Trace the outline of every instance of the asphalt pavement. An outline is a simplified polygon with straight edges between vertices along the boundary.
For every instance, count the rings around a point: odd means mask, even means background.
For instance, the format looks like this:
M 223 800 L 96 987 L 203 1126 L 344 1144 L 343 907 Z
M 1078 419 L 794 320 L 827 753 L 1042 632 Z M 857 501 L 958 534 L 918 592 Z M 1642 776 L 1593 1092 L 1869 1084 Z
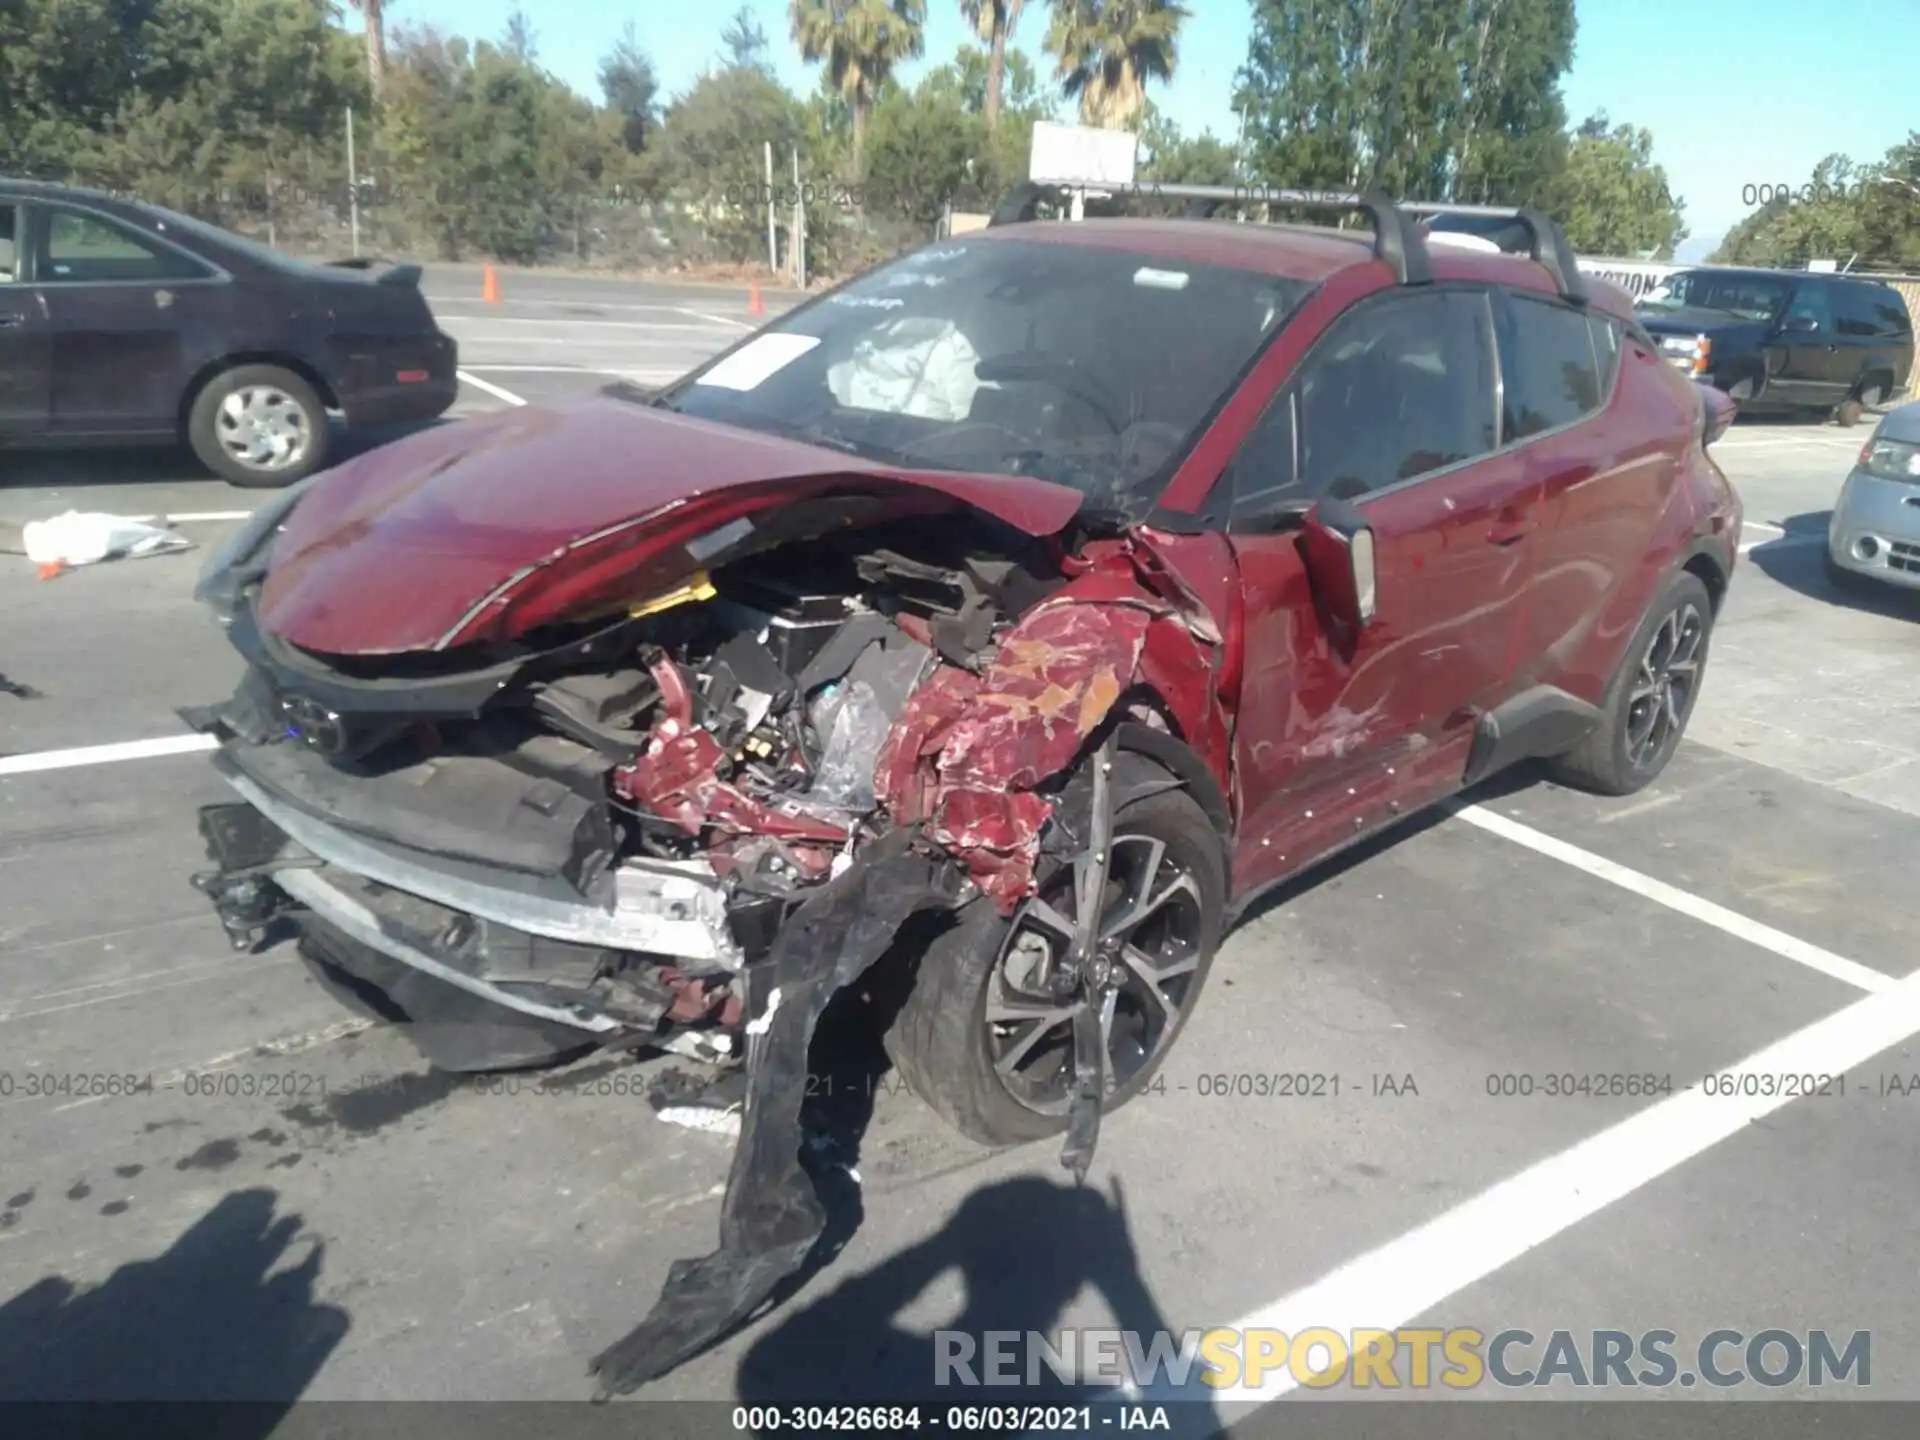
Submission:
M 1087 1190 L 1075 1192 L 1049 1144 L 986 1153 L 953 1135 L 887 1074 L 863 1083 L 873 1111 L 855 1159 L 863 1217 L 844 1249 L 779 1308 L 647 1390 L 646 1398 L 799 1399 L 827 1382 L 886 1391 L 927 1377 L 934 1329 L 1408 1327 L 1676 1333 L 1683 1363 L 1713 1330 L 1871 1332 L 1873 1398 L 1920 1399 L 1920 1305 L 1911 1282 L 1911 1201 L 1920 1170 L 1920 991 L 1916 968 L 1920 861 L 1920 600 L 1841 597 L 1821 577 L 1817 536 L 1864 429 L 1741 423 L 1715 449 L 1746 500 L 1750 527 L 1688 743 L 1657 786 L 1625 801 L 1597 800 L 1519 773 L 1404 827 L 1262 906 L 1231 935 L 1160 1088 L 1108 1120 Z M 192 552 L 37 579 L 24 559 L 0 555 L 0 672 L 42 693 L 0 709 L 0 1395 L 205 1394 L 248 1398 L 571 1399 L 586 1394 L 585 1361 L 644 1314 L 673 1260 L 711 1250 L 731 1141 L 656 1121 L 640 1094 L 667 1060 L 588 1061 L 544 1085 L 458 1082 L 427 1072 L 396 1034 L 356 1019 L 311 985 L 285 945 L 236 957 L 187 878 L 199 860 L 193 807 L 226 797 L 172 712 L 227 693 L 239 668 L 218 629 L 187 598 L 199 557 Z M 463 351 L 462 413 L 583 397 L 613 376 L 663 382 L 745 333 L 754 320 L 743 290 L 506 274 L 501 305 L 480 301 L 477 271 L 433 269 L 425 288 Z M 73 506 L 179 517 L 233 515 L 254 502 L 169 454 L 7 457 L 0 530 Z M 1744 1063 L 1760 1073 L 1840 1076 L 1806 1099 L 1683 1092 Z M 1561 1076 L 1669 1078 L 1673 1094 L 1545 1093 Z M 231 520 L 178 518 L 180 531 L 210 545 Z M 1806 1377 L 1717 1393 L 1810 1394 Z M 130 741 L 131 759 L 87 750 Z

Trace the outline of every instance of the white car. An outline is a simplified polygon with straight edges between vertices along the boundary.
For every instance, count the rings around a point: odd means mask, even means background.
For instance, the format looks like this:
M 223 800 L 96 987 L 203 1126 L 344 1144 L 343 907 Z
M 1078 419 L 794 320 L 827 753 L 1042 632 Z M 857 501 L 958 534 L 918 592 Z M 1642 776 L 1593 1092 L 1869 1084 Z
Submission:
M 1830 522 L 1825 562 L 1828 576 L 1838 588 L 1856 588 L 1870 580 L 1920 591 L 1920 405 L 1907 405 L 1888 413 L 1864 446 L 1835 503 Z

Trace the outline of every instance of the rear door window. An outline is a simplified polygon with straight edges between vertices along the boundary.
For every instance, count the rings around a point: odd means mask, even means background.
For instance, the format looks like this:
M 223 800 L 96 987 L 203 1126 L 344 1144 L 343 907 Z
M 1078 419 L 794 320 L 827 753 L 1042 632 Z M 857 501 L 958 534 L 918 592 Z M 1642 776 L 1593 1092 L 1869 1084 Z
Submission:
M 47 215 L 44 260 L 36 277 L 42 283 L 121 283 L 179 281 L 204 277 L 208 272 L 196 262 L 167 247 L 148 240 L 123 227 L 96 216 L 56 208 Z
M 1875 318 L 1876 334 L 1892 337 L 1905 337 L 1911 334 L 1911 322 L 1906 303 L 1897 291 L 1876 287 L 1872 297 L 1872 307 Z
M 0 203 L 0 284 L 13 283 L 21 271 L 21 252 L 20 241 L 23 231 L 20 208 L 10 203 Z
M 1881 321 L 1876 309 L 1877 297 L 1873 288 L 1854 284 L 1842 284 L 1834 287 L 1834 314 L 1836 334 L 1858 338 L 1868 338 L 1881 334 Z
M 1571 307 L 1523 295 L 1508 295 L 1501 347 L 1501 371 L 1503 383 L 1502 430 L 1506 443 L 1574 423 L 1597 411 L 1603 402 L 1603 375 L 1611 375 L 1612 360 L 1603 368 L 1596 354 L 1593 317 Z

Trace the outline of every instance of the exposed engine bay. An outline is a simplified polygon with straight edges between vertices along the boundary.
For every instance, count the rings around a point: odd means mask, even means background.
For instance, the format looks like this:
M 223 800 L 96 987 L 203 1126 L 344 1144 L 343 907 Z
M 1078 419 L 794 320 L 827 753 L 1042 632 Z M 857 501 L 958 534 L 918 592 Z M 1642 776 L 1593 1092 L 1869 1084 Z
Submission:
M 1164 678 L 1185 684 L 1189 726 L 1224 733 L 1209 674 L 1220 641 L 1207 615 L 1134 539 L 1032 539 L 979 512 L 873 521 L 857 497 L 829 496 L 791 505 L 742 552 L 738 525 L 701 541 L 715 561 L 648 595 L 602 604 L 504 643 L 379 655 L 319 655 L 269 633 L 256 614 L 271 525 L 204 590 L 251 666 L 232 701 L 182 713 L 224 742 L 213 760 L 240 800 L 201 812 L 214 868 L 197 876 L 237 948 L 289 920 L 310 970 L 345 1002 L 400 1023 L 433 1065 L 456 1071 L 544 1064 L 593 1046 L 666 1049 L 747 1068 L 747 1094 L 716 1254 L 677 1265 L 649 1320 L 595 1363 L 603 1393 L 632 1389 L 671 1368 L 745 1316 L 808 1255 L 825 1218 L 799 1157 L 799 1107 L 811 1033 L 832 994 L 883 957 L 914 912 L 980 902 L 1011 915 L 1033 891 L 1045 848 L 1060 858 L 1098 846 L 1105 790 L 1074 764 L 1127 705 L 1150 648 Z M 1091 1160 L 1101 1096 L 1097 1033 L 1075 1059 L 1079 1092 L 1063 1158 L 1078 1175 Z M 1056 995 L 1080 981 L 1041 968 L 1032 983 Z

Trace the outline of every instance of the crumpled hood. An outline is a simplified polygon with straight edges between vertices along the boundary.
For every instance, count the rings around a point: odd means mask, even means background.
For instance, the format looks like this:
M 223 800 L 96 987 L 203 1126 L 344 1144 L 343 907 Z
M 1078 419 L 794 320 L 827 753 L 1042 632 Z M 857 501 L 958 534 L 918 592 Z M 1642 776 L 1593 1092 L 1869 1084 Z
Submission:
M 879 496 L 901 514 L 970 506 L 1033 536 L 1052 535 L 1072 519 L 1082 499 L 1074 489 L 1034 479 L 901 469 L 799 442 L 720 425 L 610 397 L 567 408 L 525 407 L 427 430 L 349 461 L 320 480 L 292 511 L 276 544 L 257 610 L 262 628 L 305 649 L 336 655 L 400 653 L 513 636 L 516 615 L 538 591 L 578 577 L 586 566 L 630 563 L 652 587 L 684 580 L 700 569 L 709 551 L 695 539 L 759 512 L 828 491 Z

